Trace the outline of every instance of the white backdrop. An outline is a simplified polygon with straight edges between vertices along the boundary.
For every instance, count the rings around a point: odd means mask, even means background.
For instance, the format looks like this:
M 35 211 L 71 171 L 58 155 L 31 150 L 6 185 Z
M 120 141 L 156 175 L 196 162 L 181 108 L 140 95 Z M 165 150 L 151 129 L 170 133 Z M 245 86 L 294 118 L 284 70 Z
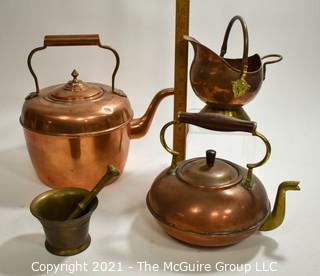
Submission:
M 259 0 L 232 1 L 228 0 L 191 0 L 190 34 L 215 51 L 219 51 L 226 26 L 233 15 L 240 14 L 245 18 L 249 29 L 249 52 L 261 54 L 280 53 L 285 57 L 281 63 L 268 66 L 266 78 L 258 96 L 246 108 L 252 119 L 258 122 L 259 128 L 270 140 L 273 147 L 273 154 L 268 164 L 259 171 L 259 176 L 266 184 L 272 202 L 278 185 L 283 179 L 300 179 L 302 191 L 288 194 L 286 219 L 283 226 L 273 232 L 256 235 L 236 246 L 218 250 L 205 250 L 190 248 L 168 238 L 154 222 L 147 212 L 144 203 L 146 193 L 154 177 L 169 164 L 169 157 L 162 149 L 158 139 L 159 127 L 172 118 L 173 100 L 166 99 L 159 109 L 152 128 L 145 138 L 132 142 L 125 174 L 116 184 L 102 192 L 99 206 L 91 225 L 92 244 L 88 250 L 77 256 L 67 259 L 58 258 L 47 253 L 42 245 L 43 236 L 40 224 L 29 214 L 28 206 L 33 197 L 48 188 L 42 185 L 34 174 L 25 148 L 23 135 L 18 120 L 25 95 L 35 89 L 33 80 L 27 68 L 26 59 L 31 49 L 42 45 L 44 34 L 59 34 L 98 33 L 102 43 L 110 45 L 119 51 L 121 59 L 120 69 L 116 79 L 116 86 L 125 91 L 129 97 L 136 115 L 142 115 L 156 90 L 173 85 L 175 0 L 71 0 L 67 1 L 31 0 L 27 1 L 9 0 L 0 0 L 0 61 L 1 99 L 0 118 L 0 169 L 1 177 L 0 212 L 2 220 L 0 230 L 0 275 L 40 275 L 31 271 L 30 264 L 36 260 L 49 263 L 73 262 L 77 260 L 119 261 L 126 265 L 142 260 L 160 264 L 163 260 L 212 262 L 253 263 L 257 261 L 278 262 L 278 275 L 298 275 L 305 271 L 309 275 L 319 275 L 319 242 L 317 230 L 320 226 L 318 213 L 320 209 L 317 196 L 320 191 L 317 181 L 319 162 L 318 137 L 320 133 L 318 103 L 320 99 L 317 82 L 319 75 L 319 48 L 320 5 L 318 0 Z M 77 68 L 82 80 L 110 83 L 113 61 L 110 55 L 95 47 L 51 47 L 35 56 L 33 63 L 42 87 L 69 80 L 72 69 Z M 228 54 L 233 57 L 242 55 L 242 36 L 239 25 L 234 27 L 229 41 Z M 194 96 L 190 86 L 188 108 L 200 108 L 203 104 Z M 189 154 L 202 155 L 202 148 L 194 145 Z M 191 62 L 193 51 L 190 47 L 189 54 Z

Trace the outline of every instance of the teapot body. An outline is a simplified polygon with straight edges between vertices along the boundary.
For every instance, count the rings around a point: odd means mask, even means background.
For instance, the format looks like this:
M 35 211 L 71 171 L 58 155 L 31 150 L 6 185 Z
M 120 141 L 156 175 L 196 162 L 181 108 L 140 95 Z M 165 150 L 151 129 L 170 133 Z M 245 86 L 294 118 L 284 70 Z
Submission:
M 114 130 L 103 133 L 73 136 L 57 136 L 42 134 L 24 128 L 24 133 L 29 154 L 34 168 L 40 180 L 47 185 L 54 188 L 69 187 L 77 187 L 91 190 L 105 172 L 106 168 L 108 164 L 115 164 L 121 173 L 124 169 L 128 154 L 130 140 L 128 131 L 129 127 L 126 125 Z
M 174 238 L 189 244 L 201 246 L 214 247 L 230 245 L 238 242 L 247 237 L 259 229 L 270 213 L 270 204 L 264 187 L 259 179 L 254 174 L 252 179 L 253 183 L 252 188 L 248 189 L 244 184 L 244 179 L 240 177 L 238 182 L 220 185 L 207 186 L 199 185 L 200 180 L 193 182 L 187 182 L 179 177 L 179 173 L 168 168 L 163 171 L 154 181 L 147 196 L 147 203 L 148 209 L 165 231 Z M 226 162 L 236 169 L 240 176 L 246 174 L 246 169 L 229 161 L 219 159 L 223 162 Z M 194 162 L 195 158 L 178 163 L 177 170 L 181 169 L 187 162 Z
M 191 113 L 181 112 L 174 121 L 169 122 L 163 126 L 160 132 L 160 141 L 165 150 L 172 155 L 171 165 L 156 177 L 146 197 L 148 209 L 165 231 L 171 236 L 181 241 L 192 245 L 214 247 L 232 245 L 242 240 L 258 230 L 266 231 L 271 230 L 282 224 L 285 212 L 285 193 L 289 190 L 299 190 L 298 181 L 286 181 L 279 185 L 274 206 L 271 213 L 270 203 L 263 184 L 253 173 L 253 169 L 262 166 L 269 158 L 271 151 L 271 146 L 267 138 L 256 130 L 256 122 L 241 120 L 213 113 Z M 210 149 L 206 151 L 206 156 L 186 160 L 179 162 L 177 158 L 179 153 L 168 146 L 165 139 L 165 132 L 170 125 L 186 123 L 211 130 L 220 131 L 237 131 L 248 132 L 262 140 L 265 144 L 266 150 L 264 157 L 258 163 L 248 163 L 245 168 L 228 160 L 216 158 L 216 151 Z
M 113 164 L 122 172 L 127 159 L 130 139 L 142 137 L 147 133 L 156 110 L 160 102 L 166 97 L 173 94 L 173 88 L 163 89 L 155 95 L 143 116 L 139 118 L 133 118 L 133 111 L 126 94 L 115 86 L 115 79 L 120 63 L 120 58 L 116 50 L 106 45 L 102 45 L 98 35 L 51 35 L 45 36 L 43 46 L 33 49 L 28 56 L 28 68 L 35 81 L 36 92 L 32 92 L 26 97 L 21 111 L 20 122 L 23 128 L 29 153 L 35 169 L 40 179 L 46 184 L 54 188 L 63 187 L 78 187 L 91 190 L 104 174 L 108 165 Z M 35 53 L 53 46 L 91 46 L 94 45 L 109 51 L 114 55 L 115 63 L 112 75 L 112 82 L 110 86 L 102 83 L 86 82 L 78 79 L 79 73 L 74 69 L 70 75 L 74 78 L 66 83 L 54 85 L 40 89 L 38 79 L 32 67 L 31 59 Z

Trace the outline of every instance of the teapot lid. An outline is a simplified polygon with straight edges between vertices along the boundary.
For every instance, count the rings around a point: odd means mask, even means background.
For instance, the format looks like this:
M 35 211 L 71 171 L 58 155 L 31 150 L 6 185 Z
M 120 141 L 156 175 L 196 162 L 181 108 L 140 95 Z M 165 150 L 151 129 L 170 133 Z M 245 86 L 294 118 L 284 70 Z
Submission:
M 87 83 L 77 79 L 79 74 L 75 69 L 71 74 L 73 79 L 66 83 L 50 86 L 40 90 L 40 93 L 35 96 L 31 96 L 27 97 L 22 110 L 20 121 L 24 128 L 44 134 L 55 135 L 75 135 L 105 132 L 121 126 L 129 122 L 133 116 L 133 112 L 126 96 L 121 90 L 117 89 L 112 90 L 111 86 L 97 83 Z
M 188 184 L 195 185 L 201 188 L 223 188 L 231 186 L 237 184 L 241 181 L 243 177 L 238 168 L 228 161 L 220 159 L 216 159 L 216 152 L 213 150 L 207 150 L 205 159 L 204 157 L 190 159 L 180 163 L 176 171 L 177 177 Z
M 47 98 L 53 101 L 58 101 L 65 102 L 94 99 L 101 97 L 103 93 L 103 89 L 96 85 L 88 83 L 83 82 L 82 80 L 78 80 L 79 73 L 74 69 L 71 74 L 73 78 L 73 80 L 68 81 L 67 84 L 59 85 L 53 87 L 48 94 Z

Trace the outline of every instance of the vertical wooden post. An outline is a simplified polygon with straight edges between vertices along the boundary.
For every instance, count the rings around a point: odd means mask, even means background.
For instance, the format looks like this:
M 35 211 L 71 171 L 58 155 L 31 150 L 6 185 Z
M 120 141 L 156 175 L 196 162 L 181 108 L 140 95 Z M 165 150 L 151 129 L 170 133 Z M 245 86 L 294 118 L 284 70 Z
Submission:
M 189 18 L 190 0 L 176 0 L 176 23 L 175 46 L 175 58 L 174 81 L 174 87 L 175 91 L 174 100 L 174 118 L 176 118 L 179 111 L 186 111 L 187 103 L 187 90 L 188 68 L 188 46 L 187 42 L 183 40 L 183 35 L 188 35 L 189 31 Z M 178 160 L 180 161 L 185 159 L 186 145 L 186 128 L 184 124 L 176 125 L 175 124 L 173 134 L 174 134 L 173 143 L 173 149 L 179 152 Z

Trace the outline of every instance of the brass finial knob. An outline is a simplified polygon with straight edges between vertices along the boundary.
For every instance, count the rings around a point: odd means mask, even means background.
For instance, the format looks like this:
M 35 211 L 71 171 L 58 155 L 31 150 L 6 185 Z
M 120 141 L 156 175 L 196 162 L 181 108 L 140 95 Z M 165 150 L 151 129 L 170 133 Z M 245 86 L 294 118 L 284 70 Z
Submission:
M 77 78 L 79 75 L 79 74 L 76 69 L 74 69 L 71 74 L 71 75 L 73 78 L 74 79 L 71 81 L 76 82 L 78 81 Z

